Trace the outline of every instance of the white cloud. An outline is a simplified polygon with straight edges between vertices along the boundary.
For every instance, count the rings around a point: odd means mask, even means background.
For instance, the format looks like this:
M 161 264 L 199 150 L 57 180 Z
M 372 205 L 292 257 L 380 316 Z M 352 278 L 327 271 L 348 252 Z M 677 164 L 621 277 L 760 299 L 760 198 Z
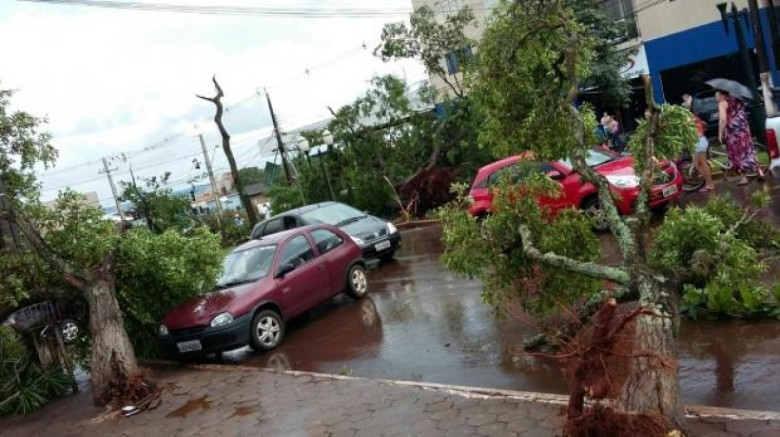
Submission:
M 199 145 L 192 140 L 192 125 L 199 120 L 210 144 L 216 141 L 213 123 L 208 121 L 213 115 L 213 104 L 196 99 L 194 94 L 214 95 L 210 79 L 215 73 L 225 92 L 227 105 L 237 102 L 268 85 L 277 114 L 286 129 L 328 117 L 327 106 L 340 106 L 361 93 L 372 75 L 392 72 L 418 79 L 425 76 L 417 63 L 384 64 L 369 53 L 379 39 L 382 23 L 396 18 L 311 20 L 249 16 L 212 16 L 53 6 L 16 2 L 0 7 L 0 47 L 6 60 L 0 76 L 0 86 L 18 89 L 13 106 L 49 117 L 55 145 L 60 149 L 59 167 L 68 167 L 115 153 L 136 150 L 180 133 L 185 135 L 157 150 L 133 158 L 134 167 L 143 168 L 143 162 L 159 163 L 175 156 L 198 153 Z M 263 100 L 256 96 L 249 104 L 241 105 L 227 115 L 226 123 L 248 130 L 263 130 L 267 119 Z M 44 189 L 97 179 L 97 164 L 45 176 Z M 363 8 L 411 7 L 406 0 L 390 2 L 377 0 L 351 3 Z M 106 183 L 94 180 L 74 187 L 81 190 L 97 190 L 103 199 L 111 196 Z M 185 175 L 192 166 L 185 159 L 168 165 L 173 171 Z M 215 0 L 197 0 L 186 4 L 222 4 Z M 258 3 L 246 1 L 237 4 L 254 5 Z M 367 51 L 360 47 L 364 42 L 369 44 Z

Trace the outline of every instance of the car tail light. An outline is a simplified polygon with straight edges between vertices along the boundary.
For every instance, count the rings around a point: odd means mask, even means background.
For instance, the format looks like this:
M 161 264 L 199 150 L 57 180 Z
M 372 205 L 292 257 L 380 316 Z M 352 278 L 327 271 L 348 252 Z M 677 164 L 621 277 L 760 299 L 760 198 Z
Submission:
M 777 142 L 777 138 L 774 129 L 766 129 L 766 142 L 769 155 L 771 159 L 775 159 L 780 158 L 780 150 Z

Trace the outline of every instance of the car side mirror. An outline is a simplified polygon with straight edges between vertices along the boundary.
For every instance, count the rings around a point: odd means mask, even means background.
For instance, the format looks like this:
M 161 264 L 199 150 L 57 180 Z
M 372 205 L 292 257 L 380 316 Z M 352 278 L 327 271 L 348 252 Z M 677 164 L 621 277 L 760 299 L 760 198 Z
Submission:
M 547 171 L 546 176 L 553 180 L 560 180 L 564 178 L 564 174 L 557 170 L 552 170 L 548 172 Z
M 284 276 L 289 273 L 295 269 L 295 267 L 292 263 L 286 262 L 288 263 L 284 263 L 279 266 L 276 273 L 275 278 L 279 278 Z

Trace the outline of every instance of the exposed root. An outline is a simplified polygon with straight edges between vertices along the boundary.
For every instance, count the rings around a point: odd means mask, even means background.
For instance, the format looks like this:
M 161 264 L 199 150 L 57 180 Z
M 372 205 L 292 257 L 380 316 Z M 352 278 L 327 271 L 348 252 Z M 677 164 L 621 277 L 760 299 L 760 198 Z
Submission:
M 594 315 L 590 324 L 585 326 L 575 338 L 558 337 L 562 348 L 558 354 L 545 356 L 557 359 L 562 364 L 565 377 L 569 383 L 569 401 L 564 436 L 571 437 L 620 437 L 624 436 L 651 437 L 663 437 L 675 429 L 664 415 L 643 415 L 624 412 L 601 403 L 606 400 L 616 400 L 627 377 L 631 358 L 657 356 L 651 351 L 633 352 L 633 339 L 636 319 L 644 315 L 657 316 L 640 306 L 619 315 L 616 299 L 611 298 L 606 300 L 599 311 Z M 668 365 L 659 359 L 658 366 Z
M 656 416 L 629 414 L 620 412 L 599 403 L 588 408 L 587 412 L 576 418 L 568 418 L 564 428 L 564 436 L 571 437 L 667 437 L 677 430 L 670 431 L 671 427 L 662 416 Z
M 174 386 L 170 384 L 157 384 L 149 378 L 150 370 L 143 368 L 130 375 L 126 374 L 115 353 L 111 359 L 111 379 L 108 385 L 109 405 L 117 413 L 121 414 L 124 407 L 134 407 L 131 414 L 125 411 L 126 416 L 143 411 L 157 408 L 161 403 L 161 394 Z

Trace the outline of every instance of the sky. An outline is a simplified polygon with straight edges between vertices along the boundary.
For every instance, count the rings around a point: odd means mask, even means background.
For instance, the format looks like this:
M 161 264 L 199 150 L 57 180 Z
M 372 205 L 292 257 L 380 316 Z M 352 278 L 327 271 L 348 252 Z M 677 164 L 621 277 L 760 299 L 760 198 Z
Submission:
M 56 167 L 38 173 L 43 185 L 42 200 L 53 199 L 66 186 L 82 192 L 96 191 L 104 206 L 113 203 L 107 178 L 101 173 L 103 157 L 107 157 L 117 184 L 128 179 L 131 165 L 137 178 L 171 172 L 171 188 L 181 188 L 203 171 L 194 169 L 193 159 L 204 161 L 196 133 L 203 133 L 217 173 L 229 171 L 213 120 L 214 104 L 196 98 L 194 94 L 215 95 L 211 77 L 215 74 L 225 93 L 225 124 L 233 139 L 234 153 L 241 166 L 260 165 L 274 158 L 273 151 L 258 146 L 258 141 L 271 135 L 271 122 L 262 89 L 269 92 L 282 130 L 289 131 L 329 117 L 328 106 L 338 108 L 365 92 L 373 75 L 395 74 L 415 83 L 428 77 L 417 61 L 384 63 L 371 54 L 378 44 L 383 23 L 409 19 L 398 11 L 411 9 L 410 0 L 178 0 L 142 1 L 167 4 L 302 8 L 356 8 L 383 11 L 381 16 L 369 18 L 310 18 L 249 15 L 210 15 L 127 10 L 6 0 L 0 3 L 0 49 L 4 56 L 0 87 L 15 90 L 11 106 L 48 119 L 47 129 L 53 136 L 52 144 L 60 151 Z

